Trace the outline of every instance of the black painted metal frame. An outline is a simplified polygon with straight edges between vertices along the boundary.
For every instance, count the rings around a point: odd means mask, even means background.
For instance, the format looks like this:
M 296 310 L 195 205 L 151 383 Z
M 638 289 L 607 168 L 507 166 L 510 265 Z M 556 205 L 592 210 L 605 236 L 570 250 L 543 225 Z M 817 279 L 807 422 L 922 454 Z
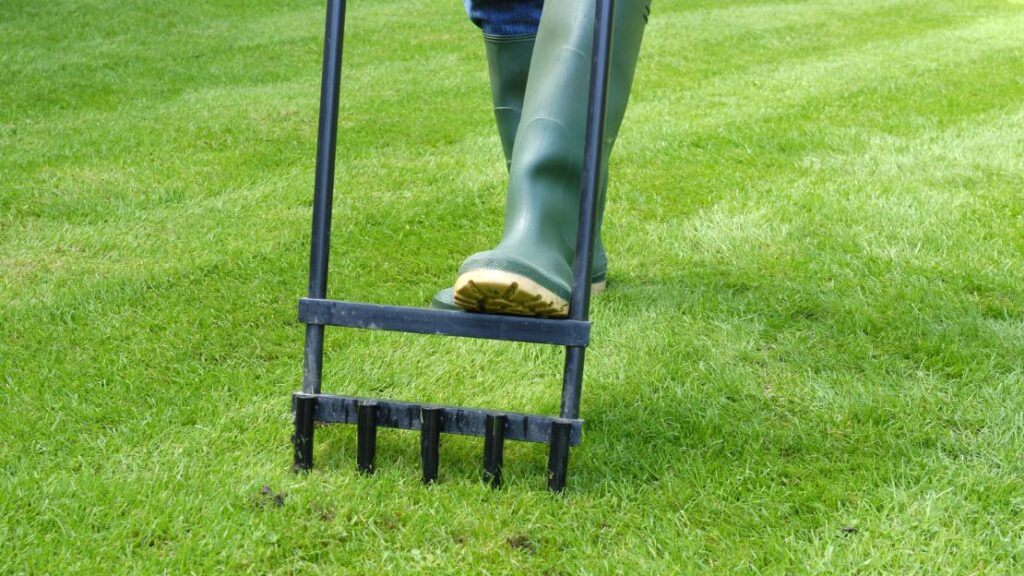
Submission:
M 327 9 L 318 134 L 308 296 L 299 301 L 299 320 L 306 324 L 306 333 L 302 392 L 293 395 L 293 411 L 295 416 L 294 469 L 309 470 L 313 464 L 314 422 L 356 424 L 358 431 L 358 469 L 371 474 L 375 468 L 376 433 L 379 426 L 420 431 L 424 483 L 431 483 L 437 480 L 441 433 L 484 437 L 484 481 L 493 486 L 500 486 L 504 442 L 508 439 L 549 444 L 548 488 L 560 492 L 566 483 L 570 447 L 581 442 L 582 422 L 579 417 L 585 355 L 590 339 L 589 311 L 593 249 L 603 157 L 602 152 L 609 71 L 614 0 L 596 0 L 594 40 L 581 189 L 580 216 L 568 319 L 561 320 L 467 313 L 327 300 L 327 281 L 333 199 L 340 82 L 346 10 L 346 0 L 327 0 Z M 326 325 L 559 345 L 566 347 L 560 413 L 558 417 L 325 394 L 321 393 L 324 333 Z

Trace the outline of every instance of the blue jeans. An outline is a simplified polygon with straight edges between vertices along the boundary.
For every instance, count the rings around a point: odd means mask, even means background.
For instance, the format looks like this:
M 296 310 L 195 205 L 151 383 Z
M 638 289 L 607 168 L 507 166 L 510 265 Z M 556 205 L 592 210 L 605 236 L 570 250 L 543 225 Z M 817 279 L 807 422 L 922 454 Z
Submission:
M 472 22 L 482 29 L 485 35 L 492 36 L 511 36 L 536 34 L 540 19 L 544 0 L 464 0 L 466 11 Z

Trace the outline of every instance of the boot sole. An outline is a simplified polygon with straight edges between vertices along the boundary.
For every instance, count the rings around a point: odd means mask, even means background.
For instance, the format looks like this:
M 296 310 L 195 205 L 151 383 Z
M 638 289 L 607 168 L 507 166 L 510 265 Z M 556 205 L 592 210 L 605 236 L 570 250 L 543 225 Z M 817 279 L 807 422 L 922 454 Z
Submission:
M 467 272 L 458 277 L 454 287 L 454 301 L 465 310 L 489 313 L 563 318 L 568 315 L 569 302 L 530 279 L 521 275 L 505 271 L 484 269 Z

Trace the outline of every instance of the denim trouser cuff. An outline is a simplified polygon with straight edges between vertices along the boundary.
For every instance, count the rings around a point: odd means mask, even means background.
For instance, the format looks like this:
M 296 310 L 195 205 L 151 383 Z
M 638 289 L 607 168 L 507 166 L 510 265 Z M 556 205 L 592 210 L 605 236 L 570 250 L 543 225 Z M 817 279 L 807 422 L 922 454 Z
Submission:
M 537 31 L 543 6 L 543 0 L 464 0 L 466 10 L 469 17 L 477 26 L 481 28 L 485 35 L 492 39 L 504 37 L 518 37 L 534 35 Z

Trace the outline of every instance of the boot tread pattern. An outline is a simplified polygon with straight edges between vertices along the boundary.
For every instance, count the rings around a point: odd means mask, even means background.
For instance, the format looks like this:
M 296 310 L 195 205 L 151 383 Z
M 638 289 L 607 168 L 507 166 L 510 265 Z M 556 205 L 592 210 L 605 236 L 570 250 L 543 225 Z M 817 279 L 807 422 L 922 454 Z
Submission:
M 454 292 L 454 300 L 461 307 L 469 311 L 527 316 L 556 317 L 566 317 L 568 313 L 568 302 L 526 277 L 509 272 L 493 270 L 477 270 L 464 273 L 456 282 Z

